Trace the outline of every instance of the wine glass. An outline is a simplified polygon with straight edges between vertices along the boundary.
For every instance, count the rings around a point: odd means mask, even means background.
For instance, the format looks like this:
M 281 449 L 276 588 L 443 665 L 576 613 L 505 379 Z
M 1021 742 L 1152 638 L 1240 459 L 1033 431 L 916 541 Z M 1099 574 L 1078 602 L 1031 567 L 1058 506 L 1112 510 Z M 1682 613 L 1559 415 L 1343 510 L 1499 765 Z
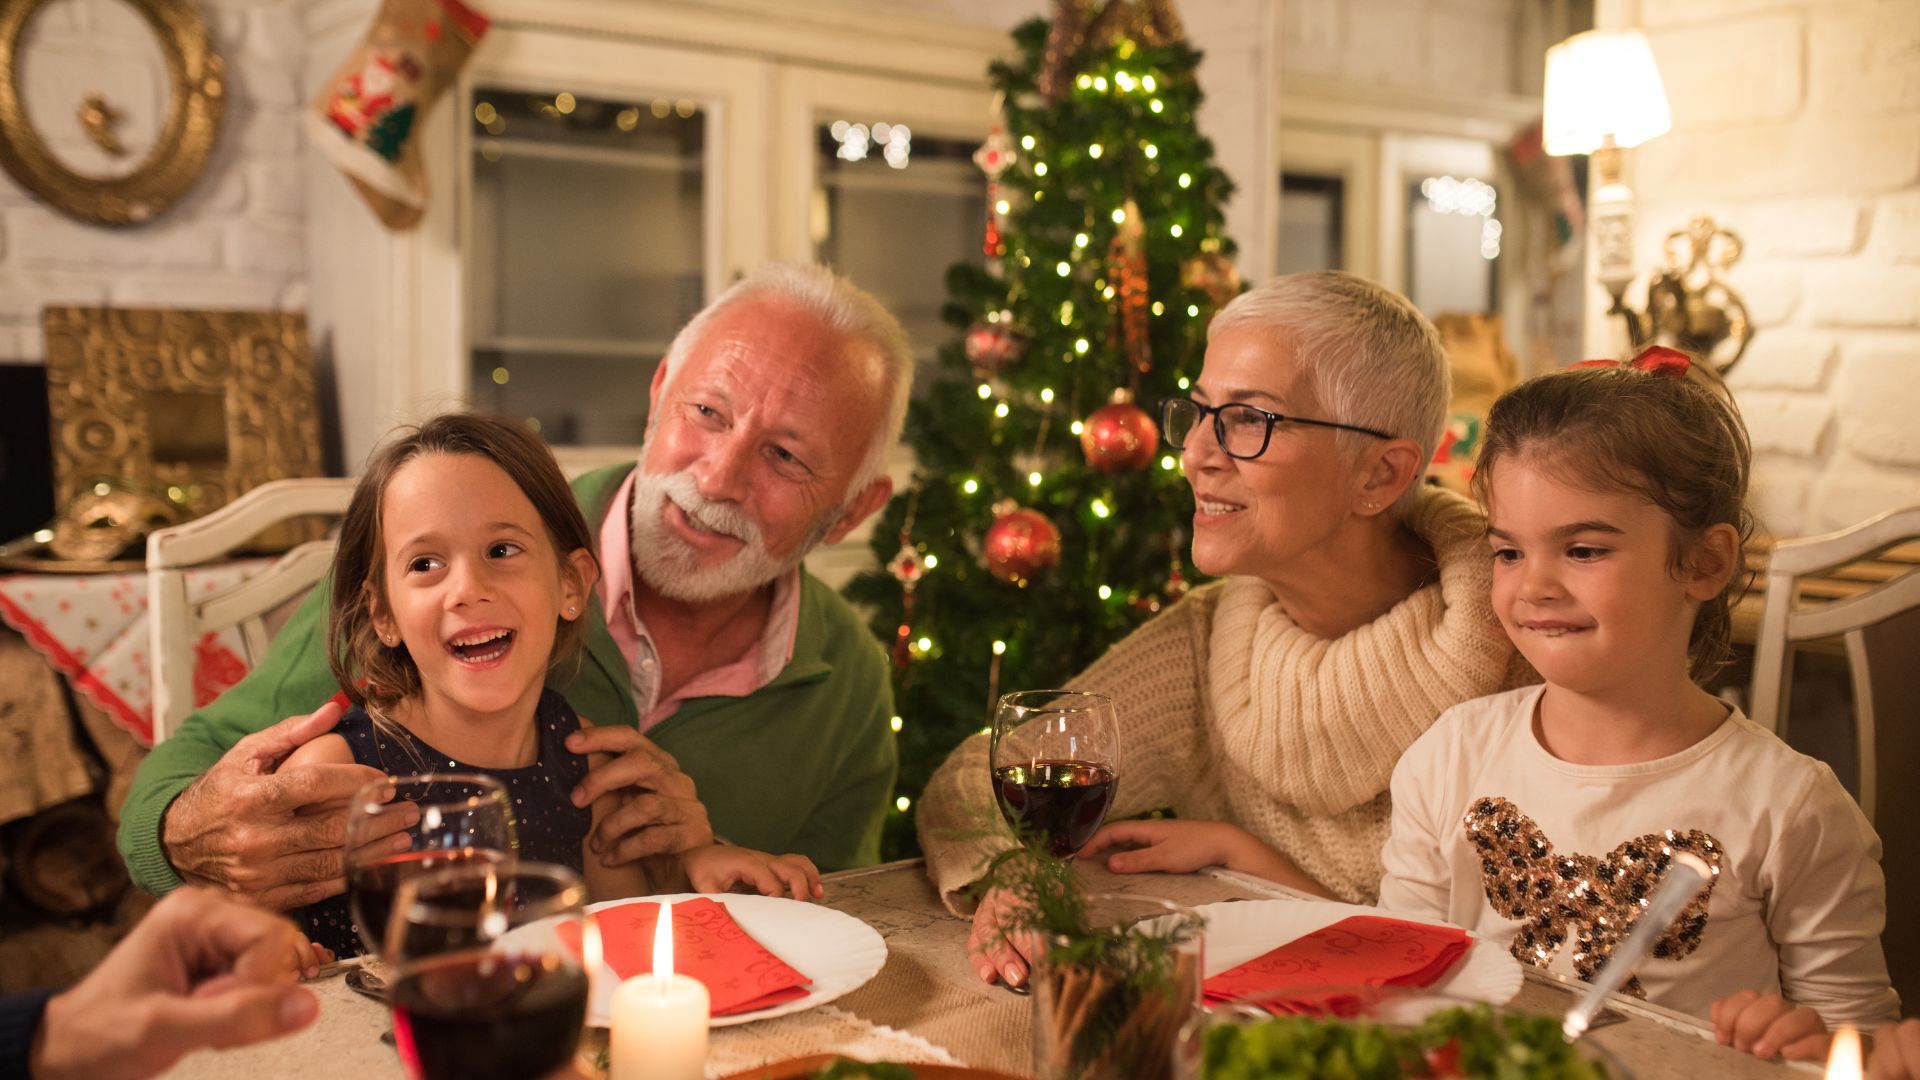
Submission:
M 362 787 L 349 806 L 346 836 L 346 864 L 351 912 L 361 937 L 373 955 L 381 955 L 396 890 L 408 879 L 430 871 L 470 862 L 494 863 L 509 858 L 517 847 L 508 791 L 497 779 L 479 774 L 447 773 L 385 778 Z M 396 853 L 388 845 L 395 832 L 410 836 L 410 849 Z M 398 824 L 409 803 L 418 808 L 418 820 L 409 827 Z
M 394 972 L 391 994 L 396 1048 L 412 1080 L 524 1080 L 545 1076 L 574 1058 L 586 1017 L 591 982 L 579 956 L 565 941 L 583 931 L 585 889 L 578 873 L 560 865 L 511 861 L 467 863 L 415 876 L 399 886 L 384 953 Z
M 1070 859 L 1103 824 L 1117 790 L 1116 766 L 1119 740 L 1117 718 L 1112 700 L 1104 695 L 1065 690 L 1041 690 L 1010 693 L 1000 697 L 993 723 L 990 760 L 996 799 L 1009 825 L 1030 842 L 1043 842 L 1052 856 Z

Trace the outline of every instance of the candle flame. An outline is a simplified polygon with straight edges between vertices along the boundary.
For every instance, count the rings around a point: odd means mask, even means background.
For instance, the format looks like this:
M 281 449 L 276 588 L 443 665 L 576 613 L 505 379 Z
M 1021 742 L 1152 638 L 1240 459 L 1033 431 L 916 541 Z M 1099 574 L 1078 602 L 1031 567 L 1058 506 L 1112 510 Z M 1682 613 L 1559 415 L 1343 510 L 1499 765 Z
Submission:
M 662 901 L 656 927 L 653 954 L 653 970 L 657 981 L 664 983 L 670 979 L 673 973 L 673 940 L 671 924 L 671 904 Z
M 603 946 L 597 917 L 589 914 L 584 920 L 584 926 L 582 932 L 582 956 L 585 972 L 589 980 L 597 978 L 603 964 Z
M 1863 1074 L 1861 1042 L 1857 1030 L 1850 1025 L 1843 1025 L 1834 1032 L 1824 1080 L 1862 1080 Z

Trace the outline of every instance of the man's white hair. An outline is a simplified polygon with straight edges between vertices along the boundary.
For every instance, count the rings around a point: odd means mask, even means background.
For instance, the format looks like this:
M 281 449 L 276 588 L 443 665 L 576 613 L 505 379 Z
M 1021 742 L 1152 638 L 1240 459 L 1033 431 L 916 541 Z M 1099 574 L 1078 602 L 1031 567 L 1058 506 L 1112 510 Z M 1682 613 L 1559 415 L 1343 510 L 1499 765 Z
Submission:
M 1316 271 L 1279 276 L 1235 298 L 1210 322 L 1209 335 L 1236 328 L 1251 328 L 1265 333 L 1276 347 L 1289 347 L 1297 368 L 1326 415 L 1311 417 L 1375 429 L 1416 442 L 1422 455 L 1418 473 L 1393 510 L 1402 515 L 1414 500 L 1445 427 L 1451 392 L 1450 370 L 1440 335 L 1428 319 L 1403 296 L 1355 274 L 1338 271 Z M 1336 433 L 1341 451 L 1354 459 L 1377 440 L 1363 433 L 1340 431 Z
M 819 320 L 824 327 L 845 340 L 871 345 L 881 365 L 885 410 L 880 424 L 873 430 L 866 455 L 846 492 L 849 500 L 886 470 L 888 456 L 900 439 L 912 389 L 916 362 L 906 332 L 897 319 L 871 294 L 825 266 L 814 264 L 770 263 L 746 275 L 689 321 L 675 338 L 660 365 L 668 371 L 661 390 L 671 385 L 677 366 L 717 314 L 735 302 L 766 294 L 789 300 Z

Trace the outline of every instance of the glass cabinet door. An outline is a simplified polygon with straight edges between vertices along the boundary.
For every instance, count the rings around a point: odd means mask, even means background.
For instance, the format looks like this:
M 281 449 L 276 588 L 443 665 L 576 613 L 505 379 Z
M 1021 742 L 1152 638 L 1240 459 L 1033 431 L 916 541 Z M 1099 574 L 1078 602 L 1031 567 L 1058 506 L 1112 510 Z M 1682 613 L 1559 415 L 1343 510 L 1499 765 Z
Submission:
M 1406 190 L 1406 233 L 1407 295 L 1422 311 L 1432 315 L 1446 312 L 1491 313 L 1499 310 L 1497 265 L 1503 247 L 1497 188 L 1476 176 L 1428 175 L 1408 183 Z
M 469 405 L 524 420 L 548 441 L 569 471 L 631 459 L 643 435 L 651 377 L 677 331 L 733 278 L 767 258 L 768 60 L 639 42 L 620 36 L 518 26 L 491 36 L 460 85 L 458 122 L 464 306 L 460 371 L 446 373 Z
M 947 299 L 946 272 L 956 262 L 984 263 L 983 244 L 988 211 L 986 177 L 971 161 L 991 123 L 991 95 L 983 86 L 959 86 L 937 79 L 839 71 L 791 63 L 780 68 L 774 88 L 774 157 L 782 180 L 772 193 L 776 258 L 822 261 L 874 294 L 903 323 L 922 366 L 923 383 L 941 346 L 957 335 L 939 319 Z
M 1282 173 L 1277 273 L 1284 275 L 1297 272 L 1344 269 L 1346 253 L 1345 231 L 1347 184 L 1342 175 L 1290 170 Z
M 706 164 L 710 124 L 703 107 L 690 98 L 597 96 L 566 91 L 536 92 L 482 84 L 472 89 L 467 121 L 471 126 L 470 399 L 477 408 L 523 418 L 555 446 L 638 444 L 643 429 L 649 379 L 675 333 L 705 303 Z
M 945 280 L 948 269 L 956 263 L 984 264 L 983 242 L 988 206 L 986 177 L 971 159 L 979 139 L 944 138 L 900 124 L 854 115 L 816 125 L 816 187 L 812 227 L 816 257 L 872 292 L 903 324 L 921 362 L 922 381 L 931 376 L 938 349 L 955 334 L 939 317 L 948 295 Z

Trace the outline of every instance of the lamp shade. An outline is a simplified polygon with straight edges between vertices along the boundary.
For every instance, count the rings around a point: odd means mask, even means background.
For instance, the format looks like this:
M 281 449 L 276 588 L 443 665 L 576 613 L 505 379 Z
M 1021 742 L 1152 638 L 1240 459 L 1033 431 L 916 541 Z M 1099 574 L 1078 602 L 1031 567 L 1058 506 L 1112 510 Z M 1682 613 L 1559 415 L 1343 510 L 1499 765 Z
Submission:
M 1543 136 L 1546 153 L 1558 156 L 1589 154 L 1602 147 L 1610 135 L 1614 145 L 1627 149 L 1671 130 L 1671 115 L 1666 93 L 1645 34 L 1638 30 L 1594 30 L 1575 35 L 1550 48 L 1546 54 Z

